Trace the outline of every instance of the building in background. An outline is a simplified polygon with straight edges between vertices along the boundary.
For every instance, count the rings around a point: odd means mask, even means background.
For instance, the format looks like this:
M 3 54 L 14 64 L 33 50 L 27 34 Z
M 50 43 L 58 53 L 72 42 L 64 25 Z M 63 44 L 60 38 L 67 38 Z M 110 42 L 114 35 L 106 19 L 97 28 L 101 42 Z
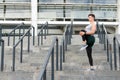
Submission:
M 87 19 L 86 15 L 87 16 L 90 13 L 94 13 L 96 16 L 96 18 L 102 21 L 116 21 L 117 19 L 117 0 L 37 0 L 37 20 L 57 21 L 69 21 L 70 19 L 74 19 L 76 21 L 86 21 Z M 27 21 L 31 21 L 31 11 L 32 13 L 31 8 L 32 10 L 31 2 L 33 1 L 29 0 L 0 0 L 0 20 L 7 21 L 5 20 L 10 20 Z
M 94 13 L 96 15 L 96 19 L 100 21 L 113 22 L 119 21 L 119 11 L 120 13 L 119 5 L 120 1 L 118 0 L 0 0 L 0 21 L 33 21 L 33 24 L 36 28 L 37 31 L 37 21 L 71 21 L 71 19 L 75 21 L 87 21 L 87 15 L 90 13 Z

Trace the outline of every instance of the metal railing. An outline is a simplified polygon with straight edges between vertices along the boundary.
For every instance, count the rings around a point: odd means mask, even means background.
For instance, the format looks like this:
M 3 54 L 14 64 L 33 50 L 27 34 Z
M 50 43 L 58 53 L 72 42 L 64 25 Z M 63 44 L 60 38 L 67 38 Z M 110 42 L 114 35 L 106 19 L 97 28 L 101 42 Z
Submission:
M 119 39 L 120 35 L 115 35 L 113 39 L 113 46 L 114 58 L 114 69 L 116 70 L 120 70 L 120 37 Z
M 41 28 L 38 34 L 38 47 L 40 43 L 41 40 L 41 45 L 43 45 L 43 35 L 45 40 L 46 38 L 47 33 L 48 35 L 48 22 L 46 22 L 46 23 L 41 25 Z M 41 39 L 40 41 L 40 37 L 41 35 Z
M 46 70 L 48 69 L 46 69 L 49 62 L 51 56 L 51 80 L 54 80 L 54 64 L 55 66 L 54 61 L 54 52 L 55 48 L 54 47 L 56 43 L 56 57 L 57 55 L 56 60 L 56 70 L 58 70 L 58 39 L 59 38 L 55 37 L 52 42 L 52 46 L 51 44 L 49 51 L 48 50 L 48 54 L 43 65 L 43 67 L 38 78 L 38 80 L 46 80 Z
M 27 31 L 24 35 L 23 33 L 23 35 L 16 44 L 13 45 L 13 54 L 12 67 L 12 71 L 15 71 L 15 53 L 16 47 L 17 47 L 19 43 L 21 43 L 20 48 L 20 63 L 22 63 L 23 49 L 23 40 L 26 35 L 28 35 L 28 53 L 30 50 L 30 38 L 31 34 L 30 36 L 30 30 L 33 28 L 35 27 L 31 26 Z M 33 34 L 35 32 L 34 29 L 33 30 Z M 34 39 L 34 34 L 33 37 Z
M 49 51 L 48 51 L 48 55 L 47 58 L 46 58 L 45 63 L 44 62 L 43 69 L 41 70 L 40 74 L 37 80 L 46 80 L 46 71 L 47 69 L 46 70 L 51 55 L 51 80 L 54 80 L 54 47 L 56 43 L 56 70 L 59 70 L 59 67 L 60 67 L 60 70 L 62 70 L 62 63 L 65 62 L 65 52 L 67 50 L 67 46 L 68 44 L 71 44 L 71 40 L 70 39 L 72 38 L 72 29 L 73 29 L 73 22 L 72 21 L 70 25 L 66 25 L 66 27 L 63 35 L 61 40 L 61 43 L 60 43 L 60 62 L 59 61 L 58 59 L 59 59 L 58 53 L 59 53 L 59 47 L 58 47 L 58 38 L 56 37 L 53 39 L 52 45 L 50 47 Z M 59 63 L 60 63 L 60 66 L 59 66 Z
M 15 34 L 16 34 L 16 30 L 19 29 L 19 32 L 18 35 L 19 35 L 19 40 L 21 35 L 21 29 L 23 28 L 23 35 L 25 33 L 25 30 L 23 26 L 24 26 L 24 23 L 22 23 L 18 25 L 8 34 L 8 47 L 10 45 L 10 38 L 13 33 L 13 46 L 15 44 Z M 21 28 L 22 27 L 22 28 Z
M 104 50 L 106 50 L 107 54 L 107 63 L 108 61 L 110 65 L 110 69 L 113 70 L 112 59 L 112 41 L 111 43 L 108 37 L 108 34 L 105 26 L 103 24 L 101 25 L 97 25 L 98 36 L 100 41 L 100 43 L 104 44 Z
M 62 70 L 62 62 L 65 62 L 65 51 L 67 51 L 67 45 L 70 44 L 71 44 L 72 33 L 73 29 L 73 23 L 70 24 L 72 25 L 66 25 L 66 28 L 61 41 L 60 46 L 60 70 Z

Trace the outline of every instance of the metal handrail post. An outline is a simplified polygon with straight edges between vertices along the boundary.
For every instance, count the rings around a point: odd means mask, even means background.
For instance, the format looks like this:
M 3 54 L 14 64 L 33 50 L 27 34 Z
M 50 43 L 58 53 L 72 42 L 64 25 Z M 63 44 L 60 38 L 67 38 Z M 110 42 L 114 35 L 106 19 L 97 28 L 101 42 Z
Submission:
M 120 68 L 120 44 L 119 46 L 119 70 Z
M 103 36 L 104 48 L 104 50 L 106 50 L 106 46 L 105 35 L 106 34 L 104 30 Z
M 51 63 L 51 80 L 54 80 L 54 47 L 52 50 Z
M 107 60 L 109 63 L 109 44 L 108 46 L 109 42 L 108 44 L 108 38 L 107 40 Z
M 63 62 L 65 62 L 65 40 L 63 40 L 63 45 L 62 43 L 63 47 L 62 45 L 63 50 L 62 48 L 63 52 Z
M 48 21 L 47 23 L 47 36 L 48 34 Z
M 39 47 L 40 39 L 40 35 L 39 37 L 40 33 L 39 32 L 38 37 L 38 45 Z
M 116 71 L 117 69 L 117 61 L 116 48 L 116 38 L 114 36 L 113 40 L 113 44 L 114 54 L 114 67 Z
M 28 52 L 30 52 L 30 31 L 29 29 L 28 36 Z
M 20 57 L 20 63 L 22 63 L 22 61 L 23 57 L 22 59 L 23 53 L 23 40 L 21 40 L 21 46 Z
M 23 35 L 25 32 L 25 27 L 23 27 Z
M 43 77 L 43 80 L 46 80 L 46 69 L 45 69 Z
M 69 40 L 68 44 L 71 44 L 71 26 L 69 29 Z
M 12 67 L 12 71 L 15 71 L 15 47 L 13 47 L 13 58 Z
M 72 33 L 71 29 L 72 25 L 70 26 L 69 35 L 69 44 L 71 44 Z
M 62 44 L 60 46 L 60 71 L 62 71 L 62 67 L 63 57 L 62 59 L 63 55 L 63 51 Z
M 44 35 L 44 39 L 46 39 L 46 28 L 47 26 L 45 24 Z
M 33 26 L 33 45 L 35 45 L 35 28 Z
M 13 46 L 15 43 L 15 31 L 14 29 L 13 40 Z
M 65 32 L 64 39 L 63 39 L 65 51 L 67 51 L 67 32 Z
M 104 28 L 103 27 L 104 25 L 102 23 L 102 30 L 101 32 L 102 36 L 101 34 L 102 41 L 102 45 L 104 42 L 103 43 L 104 39 Z
M 0 41 L 2 42 L 2 46 L 1 55 L 1 71 L 3 71 L 4 67 L 4 40 Z
M 19 26 L 19 38 L 20 40 L 21 32 L 21 28 Z
M 43 45 L 43 28 L 41 31 L 41 45 Z
M 58 70 L 58 39 L 56 39 L 56 70 Z
M 10 40 L 10 36 L 8 36 L 8 45 L 9 47 Z

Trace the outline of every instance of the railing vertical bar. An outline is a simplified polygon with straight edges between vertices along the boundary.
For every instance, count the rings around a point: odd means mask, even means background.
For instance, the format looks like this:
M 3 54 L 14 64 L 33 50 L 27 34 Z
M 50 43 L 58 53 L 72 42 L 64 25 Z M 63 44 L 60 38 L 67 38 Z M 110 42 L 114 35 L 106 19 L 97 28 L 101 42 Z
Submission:
M 60 72 L 62 69 L 62 65 L 63 59 L 62 61 L 63 57 L 62 59 L 63 55 L 62 57 L 63 53 L 62 49 L 63 51 L 62 46 L 63 45 L 60 45 Z
M 107 40 L 107 62 L 109 62 L 109 50 L 108 39 Z
M 103 37 L 104 43 L 104 50 L 106 50 L 106 42 L 105 35 L 105 31 L 104 31 L 103 35 L 104 39 Z
M 21 28 L 19 26 L 19 38 L 20 40 L 21 32 Z
M 120 44 L 119 46 L 119 71 L 120 69 Z
M 67 31 L 65 34 L 64 40 L 63 38 L 64 46 L 64 50 L 67 51 Z
M 4 41 L 0 41 L 2 42 L 2 46 L 1 55 L 1 71 L 3 71 L 4 67 Z
M 62 43 L 63 46 L 63 50 L 62 48 L 63 52 L 63 62 L 65 62 L 65 40 L 63 40 L 63 45 Z
M 113 44 L 114 54 L 114 67 L 116 71 L 117 69 L 117 61 L 116 48 L 116 38 L 114 36 L 113 40 Z
M 48 34 L 48 21 L 47 23 L 47 36 Z
M 8 45 L 9 47 L 10 40 L 10 36 L 8 36 Z
M 44 35 L 44 39 L 46 39 L 46 24 L 45 27 L 44 32 L 45 30 Z
M 22 58 L 23 60 L 22 56 L 23 58 L 23 40 L 21 40 L 21 46 L 20 57 L 20 63 L 22 63 Z
M 58 39 L 56 39 L 56 70 L 58 70 Z
M 52 50 L 51 63 L 51 80 L 54 80 L 54 47 Z
M 28 52 L 30 52 L 30 30 L 28 33 Z
M 43 80 L 46 80 L 46 69 L 45 69 L 43 77 Z
M 43 45 L 43 28 L 41 31 L 41 45 Z
M 33 45 L 35 45 L 35 28 L 33 26 Z
M 15 71 L 15 47 L 13 47 L 13 58 L 12 67 L 12 71 Z
M 38 45 L 39 47 L 40 40 L 39 36 L 40 38 L 40 32 L 38 35 Z
M 13 46 L 15 43 L 15 31 L 14 29 L 13 40 Z

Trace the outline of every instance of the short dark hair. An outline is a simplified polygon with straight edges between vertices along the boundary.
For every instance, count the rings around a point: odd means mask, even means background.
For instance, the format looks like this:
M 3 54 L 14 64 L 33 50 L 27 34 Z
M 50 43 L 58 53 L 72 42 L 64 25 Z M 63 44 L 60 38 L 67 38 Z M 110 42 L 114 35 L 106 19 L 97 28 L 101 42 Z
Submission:
M 93 14 L 89 14 L 88 17 L 90 16 L 94 17 L 95 20 L 95 15 Z

